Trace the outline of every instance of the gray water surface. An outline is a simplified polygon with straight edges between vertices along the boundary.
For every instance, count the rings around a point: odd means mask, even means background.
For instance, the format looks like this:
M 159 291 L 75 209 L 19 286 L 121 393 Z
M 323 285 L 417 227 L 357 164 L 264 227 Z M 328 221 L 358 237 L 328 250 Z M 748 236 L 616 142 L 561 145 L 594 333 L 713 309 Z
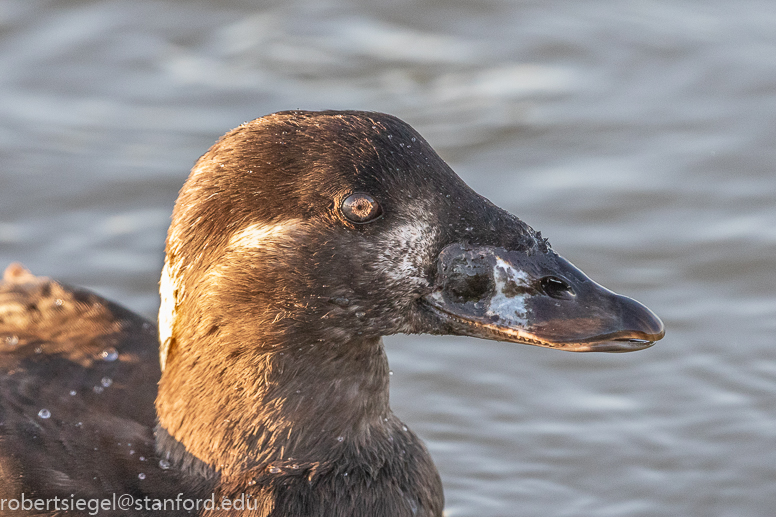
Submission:
M 444 479 L 448 517 L 544 516 L 776 516 L 776 171 L 776 4 L 771 1 L 435 1 L 292 1 L 263 3 L 156 0 L 71 1 L 1 0 L 0 5 L 0 265 L 20 260 L 35 272 L 91 288 L 153 318 L 166 229 L 174 200 L 192 164 L 221 134 L 244 121 L 281 109 L 364 109 L 391 112 L 415 126 L 472 187 L 542 231 L 557 250 L 605 286 L 645 302 L 665 320 L 668 336 L 651 349 L 633 354 L 577 354 L 462 338 L 393 336 L 386 339 L 392 369 L 393 410 L 427 442 Z

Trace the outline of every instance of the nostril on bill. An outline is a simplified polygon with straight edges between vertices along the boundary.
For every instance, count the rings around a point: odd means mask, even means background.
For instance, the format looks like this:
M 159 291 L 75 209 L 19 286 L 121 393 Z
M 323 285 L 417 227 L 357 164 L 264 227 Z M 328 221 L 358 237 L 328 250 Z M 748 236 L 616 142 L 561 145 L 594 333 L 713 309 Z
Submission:
M 563 299 L 572 297 L 574 294 L 572 287 L 563 279 L 553 276 L 547 276 L 540 280 L 541 287 L 543 292 L 552 298 Z

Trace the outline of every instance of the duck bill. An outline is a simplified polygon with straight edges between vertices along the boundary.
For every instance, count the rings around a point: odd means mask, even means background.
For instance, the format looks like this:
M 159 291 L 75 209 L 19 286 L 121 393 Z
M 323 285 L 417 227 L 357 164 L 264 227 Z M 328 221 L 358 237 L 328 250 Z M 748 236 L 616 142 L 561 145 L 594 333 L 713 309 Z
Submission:
M 569 262 L 551 250 L 546 253 L 526 253 L 485 246 L 480 247 L 455 244 L 444 249 L 438 260 L 437 279 L 433 291 L 423 300 L 441 320 L 449 333 L 579 352 L 599 351 L 624 352 L 645 349 L 664 336 L 664 326 L 660 319 L 644 305 L 630 298 L 619 295 L 597 284 Z

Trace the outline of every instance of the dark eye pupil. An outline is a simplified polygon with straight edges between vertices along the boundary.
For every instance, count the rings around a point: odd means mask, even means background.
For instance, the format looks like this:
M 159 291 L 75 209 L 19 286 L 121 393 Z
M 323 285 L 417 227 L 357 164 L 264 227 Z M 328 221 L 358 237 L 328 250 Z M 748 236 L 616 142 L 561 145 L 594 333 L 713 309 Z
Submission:
M 354 223 L 360 224 L 370 222 L 376 219 L 382 214 L 382 210 L 379 204 L 373 197 L 368 194 L 362 193 L 354 193 L 347 197 L 343 202 L 341 207 L 341 211 L 345 218 Z

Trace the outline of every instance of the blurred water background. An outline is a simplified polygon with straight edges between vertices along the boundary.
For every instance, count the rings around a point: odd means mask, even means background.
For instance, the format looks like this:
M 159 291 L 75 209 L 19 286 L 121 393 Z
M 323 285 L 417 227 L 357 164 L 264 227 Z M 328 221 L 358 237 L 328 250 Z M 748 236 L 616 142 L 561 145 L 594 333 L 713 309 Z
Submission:
M 367 109 L 393 113 L 415 126 L 472 187 L 542 231 L 559 251 L 604 285 L 645 302 L 665 320 L 668 337 L 650 350 L 632 354 L 575 354 L 471 339 L 395 336 L 386 339 L 392 370 L 392 402 L 395 412 L 426 440 L 444 479 L 449 517 L 542 516 L 772 516 L 776 514 L 776 145 L 776 2 L 764 1 L 618 0 L 579 1 L 427 0 L 220 1 L 138 0 L 74 1 L 0 0 L 0 264 L 20 260 L 35 272 L 90 288 L 154 318 L 165 234 L 175 197 L 193 162 L 226 130 L 258 116 L 281 109 Z

